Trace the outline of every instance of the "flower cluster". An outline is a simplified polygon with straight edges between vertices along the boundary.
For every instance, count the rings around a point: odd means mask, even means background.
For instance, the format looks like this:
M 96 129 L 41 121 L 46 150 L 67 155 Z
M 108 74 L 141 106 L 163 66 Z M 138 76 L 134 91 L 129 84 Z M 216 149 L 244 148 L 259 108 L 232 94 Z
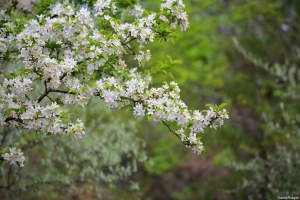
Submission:
M 11 164 L 9 165 L 15 164 L 21 167 L 25 166 L 24 165 L 25 157 L 23 156 L 23 152 L 21 152 L 21 149 L 17 149 L 16 147 L 12 147 L 14 148 L 9 148 L 9 152 L 7 153 L 2 154 L 2 156 L 5 162 L 9 162 Z
M 16 7 L 21 10 L 28 12 L 31 12 L 31 14 L 34 10 L 34 4 L 40 1 L 38 0 L 17 0 L 17 2 Z M 13 0 L 0 0 L 0 9 L 6 9 L 13 4 Z
M 162 38 L 166 39 L 172 35 L 168 28 L 175 29 L 178 25 L 183 32 L 188 26 L 187 15 L 184 10 L 184 5 L 181 0 L 163 0 L 160 11 L 156 13 L 152 12 L 146 13 L 141 5 L 137 4 L 131 7 L 118 7 L 114 1 L 108 0 L 97 0 L 93 8 L 82 7 L 77 9 L 67 4 L 59 4 L 53 5 L 50 13 L 45 13 L 20 24 L 19 18 L 12 21 L 7 21 L 5 10 L 0 12 L 3 16 L 0 25 L 0 59 L 7 61 L 21 60 L 23 69 L 5 74 L 5 78 L 0 85 L 0 125 L 5 125 L 33 130 L 40 130 L 54 135 L 59 133 L 75 139 L 82 138 L 85 130 L 83 123 L 79 119 L 72 123 L 72 117 L 66 107 L 68 105 L 86 105 L 92 97 L 101 98 L 110 108 L 120 108 L 126 106 L 132 106 L 134 116 L 147 116 L 155 121 L 163 123 L 188 147 L 199 153 L 203 150 L 202 144 L 196 134 L 204 131 L 207 126 L 215 128 L 223 124 L 223 120 L 228 118 L 227 111 L 212 107 L 204 116 L 201 111 L 189 111 L 185 104 L 180 98 L 180 90 L 175 81 L 157 88 L 151 87 L 151 75 L 141 67 L 152 58 L 149 50 L 145 48 L 148 43 L 154 42 L 155 38 Z M 128 67 L 124 59 L 132 58 L 137 61 L 137 66 Z M 166 122 L 176 122 L 179 127 L 179 131 L 173 131 Z M 36 85 L 41 85 L 45 89 L 41 92 Z M 38 92 L 40 97 L 36 98 Z

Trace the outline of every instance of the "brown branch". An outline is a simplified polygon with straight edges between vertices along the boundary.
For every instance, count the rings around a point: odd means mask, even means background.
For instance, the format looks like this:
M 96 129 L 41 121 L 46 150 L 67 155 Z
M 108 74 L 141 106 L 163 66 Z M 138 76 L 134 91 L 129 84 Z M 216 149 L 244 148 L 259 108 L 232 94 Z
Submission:
M 120 43 L 125 46 L 131 51 L 132 55 L 136 55 L 133 49 L 133 47 L 132 49 L 129 45 L 128 47 L 128 44 L 138 38 L 135 37 L 133 38 L 127 41 L 126 41 L 128 37 L 127 37 L 124 42 Z
M 64 73 L 60 78 L 60 81 L 62 81 L 65 77 L 67 74 L 68 73 Z
M 46 95 L 50 100 L 51 102 L 55 102 L 50 96 Z
M 169 125 L 164 121 L 161 122 L 166 126 L 167 126 L 167 127 L 171 133 L 172 132 L 175 136 L 176 134 L 176 138 L 177 136 L 181 141 L 181 139 L 177 133 L 170 128 L 170 125 Z
M 123 45 L 125 43 L 127 39 L 132 35 L 130 34 L 128 34 L 122 43 Z
M 85 58 L 87 59 L 77 62 L 77 65 L 79 65 L 83 63 L 85 61 L 91 60 L 93 58 Z
M 135 37 L 133 38 L 128 41 L 125 40 L 125 41 L 120 44 L 125 45 L 126 45 L 136 39 L 138 38 Z M 127 38 L 126 37 L 126 39 L 127 39 Z
M 167 122 L 163 121 L 162 122 L 166 127 L 167 125 L 167 127 L 171 133 L 172 132 L 178 139 L 180 139 L 181 142 L 181 139 L 179 135 L 169 127 L 171 126 L 165 123 Z M 193 146 L 190 142 L 185 140 L 186 141 L 182 141 L 183 144 L 186 145 Z
M 30 101 L 30 99 L 25 93 L 25 97 Z
M 14 120 L 20 122 L 22 122 L 22 120 L 18 118 L 10 117 L 9 117 L 5 119 L 5 122 L 8 122 Z
M 136 55 L 136 54 L 133 49 L 133 48 L 130 47 L 126 44 L 123 45 L 125 46 L 131 51 L 132 55 Z
M 47 96 L 49 98 L 48 94 L 52 92 L 67 94 L 76 94 L 75 92 L 71 92 L 62 90 L 58 90 L 50 88 L 46 89 L 46 90 L 41 96 L 38 100 L 38 104 L 39 103 Z
M 46 86 L 46 89 L 44 93 L 42 94 L 38 100 L 38 104 L 39 103 L 53 90 L 51 88 L 47 88 Z

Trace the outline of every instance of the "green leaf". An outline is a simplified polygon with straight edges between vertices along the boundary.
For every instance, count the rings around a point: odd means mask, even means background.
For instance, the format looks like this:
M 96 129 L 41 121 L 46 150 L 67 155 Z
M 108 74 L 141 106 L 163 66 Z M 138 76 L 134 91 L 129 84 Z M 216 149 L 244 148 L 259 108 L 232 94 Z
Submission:
M 5 153 L 9 153 L 9 147 L 4 147 L 4 148 L 0 150 L 0 155 Z
M 133 109 L 130 107 L 129 106 L 126 110 L 126 113 L 131 112 Z
M 70 88 L 69 93 L 76 93 L 76 90 L 72 89 L 71 90 Z
M 4 75 L 5 78 L 10 79 L 15 78 L 14 74 L 6 73 Z
M 6 29 L 9 33 L 11 30 L 10 26 L 5 26 Z
M 172 73 L 170 72 L 168 73 L 170 77 L 174 80 L 175 79 Z
M 27 107 L 27 105 L 22 105 L 20 109 L 19 109 L 21 113 L 22 111 L 22 113 L 26 111 Z
M 219 110 L 226 106 L 227 104 L 228 103 L 223 103 L 219 105 L 218 108 Z
M 172 63 L 172 65 L 178 65 L 182 64 L 182 61 L 180 60 L 174 60 Z
M 173 61 L 172 59 L 168 54 L 167 57 L 169 60 L 171 64 Z
M 214 109 L 215 111 L 217 108 L 215 105 L 211 104 L 206 104 L 207 107 L 210 107 Z

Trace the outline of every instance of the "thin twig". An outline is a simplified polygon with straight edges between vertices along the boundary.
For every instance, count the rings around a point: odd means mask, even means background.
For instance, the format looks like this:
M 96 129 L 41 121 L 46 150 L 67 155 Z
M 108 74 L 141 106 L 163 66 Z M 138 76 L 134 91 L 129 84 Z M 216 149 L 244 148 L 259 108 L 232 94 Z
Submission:
M 169 125 L 164 121 L 161 122 L 166 126 L 167 126 L 167 127 L 171 133 L 172 132 L 175 136 L 176 134 L 176 138 L 177 137 L 181 140 L 180 136 L 174 131 L 170 128 L 170 125 Z
M 55 102 L 49 95 L 45 95 L 50 99 L 51 102 Z
M 50 88 L 46 88 L 44 93 L 42 94 L 38 100 L 38 104 L 39 103 L 53 90 Z
M 53 88 L 48 88 L 41 96 L 38 100 L 38 103 L 40 103 L 46 96 L 51 99 L 48 95 L 49 93 L 53 92 L 67 94 L 77 94 L 74 92 L 66 91 L 62 90 L 52 89 Z
M 128 34 L 124 40 L 125 41 L 121 43 L 124 44 L 126 41 L 131 35 L 132 34 Z
M 169 127 L 171 126 L 165 123 L 167 122 L 163 121 L 161 122 L 168 127 L 169 131 L 173 133 L 176 137 L 180 139 L 184 145 L 193 146 L 193 143 L 192 145 L 189 141 L 183 140 L 185 141 L 182 141 L 179 135 Z
M 64 73 L 60 78 L 60 81 L 62 81 L 65 77 L 67 74 L 68 73 Z
M 138 38 L 135 37 L 129 40 L 130 41 L 125 41 L 120 44 L 125 45 L 131 42 L 136 39 Z
M 124 42 L 120 43 L 123 45 L 127 47 L 132 53 L 132 55 L 136 55 L 133 49 L 134 48 L 132 48 L 129 46 L 128 45 L 129 43 L 138 38 L 135 37 L 133 38 L 127 41 L 126 41 L 128 37 L 127 37 Z
M 123 45 L 125 46 L 131 51 L 132 55 L 136 55 L 136 54 L 133 49 L 133 48 L 130 47 L 126 44 Z
M 25 93 L 25 97 L 30 101 L 30 99 Z

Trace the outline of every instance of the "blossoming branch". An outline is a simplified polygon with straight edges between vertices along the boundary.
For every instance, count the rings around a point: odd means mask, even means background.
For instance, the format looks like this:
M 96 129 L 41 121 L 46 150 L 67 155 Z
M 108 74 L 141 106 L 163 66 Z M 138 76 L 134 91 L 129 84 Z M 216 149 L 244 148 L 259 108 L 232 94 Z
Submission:
M 187 146 L 199 154 L 203 150 L 203 146 L 197 134 L 204 132 L 205 127 L 216 128 L 223 125 L 223 120 L 228 118 L 227 111 L 220 106 L 209 105 L 210 109 L 206 111 L 190 111 L 186 105 L 180 98 L 180 90 L 176 82 L 165 83 L 160 87 L 151 87 L 151 79 L 154 74 L 143 66 L 151 59 L 151 52 L 146 48 L 148 44 L 160 39 L 168 40 L 178 26 L 182 32 L 188 28 L 187 14 L 184 10 L 184 3 L 180 0 L 163 0 L 158 12 L 145 11 L 142 6 L 138 4 L 125 6 L 116 1 L 108 0 L 98 0 L 92 8 L 59 3 L 51 7 L 50 12 L 46 12 L 39 15 L 30 15 L 26 18 L 10 18 L 9 10 L 0 10 L 0 61 L 5 62 L 22 63 L 22 69 L 7 69 L 0 83 L 0 125 L 45 132 L 49 134 L 64 134 L 71 138 L 78 139 L 82 138 L 85 133 L 85 127 L 80 119 L 73 119 L 66 105 L 76 105 L 85 106 L 91 98 L 101 98 L 110 108 L 132 107 L 133 116 L 145 116 L 157 122 L 161 122 Z M 136 66 L 127 66 L 128 58 L 136 61 Z M 179 128 L 174 131 L 168 122 L 175 122 Z M 11 162 L 15 162 L 4 152 L 1 157 Z M 36 85 L 43 86 L 42 93 Z M 22 158 L 19 162 L 24 163 Z

